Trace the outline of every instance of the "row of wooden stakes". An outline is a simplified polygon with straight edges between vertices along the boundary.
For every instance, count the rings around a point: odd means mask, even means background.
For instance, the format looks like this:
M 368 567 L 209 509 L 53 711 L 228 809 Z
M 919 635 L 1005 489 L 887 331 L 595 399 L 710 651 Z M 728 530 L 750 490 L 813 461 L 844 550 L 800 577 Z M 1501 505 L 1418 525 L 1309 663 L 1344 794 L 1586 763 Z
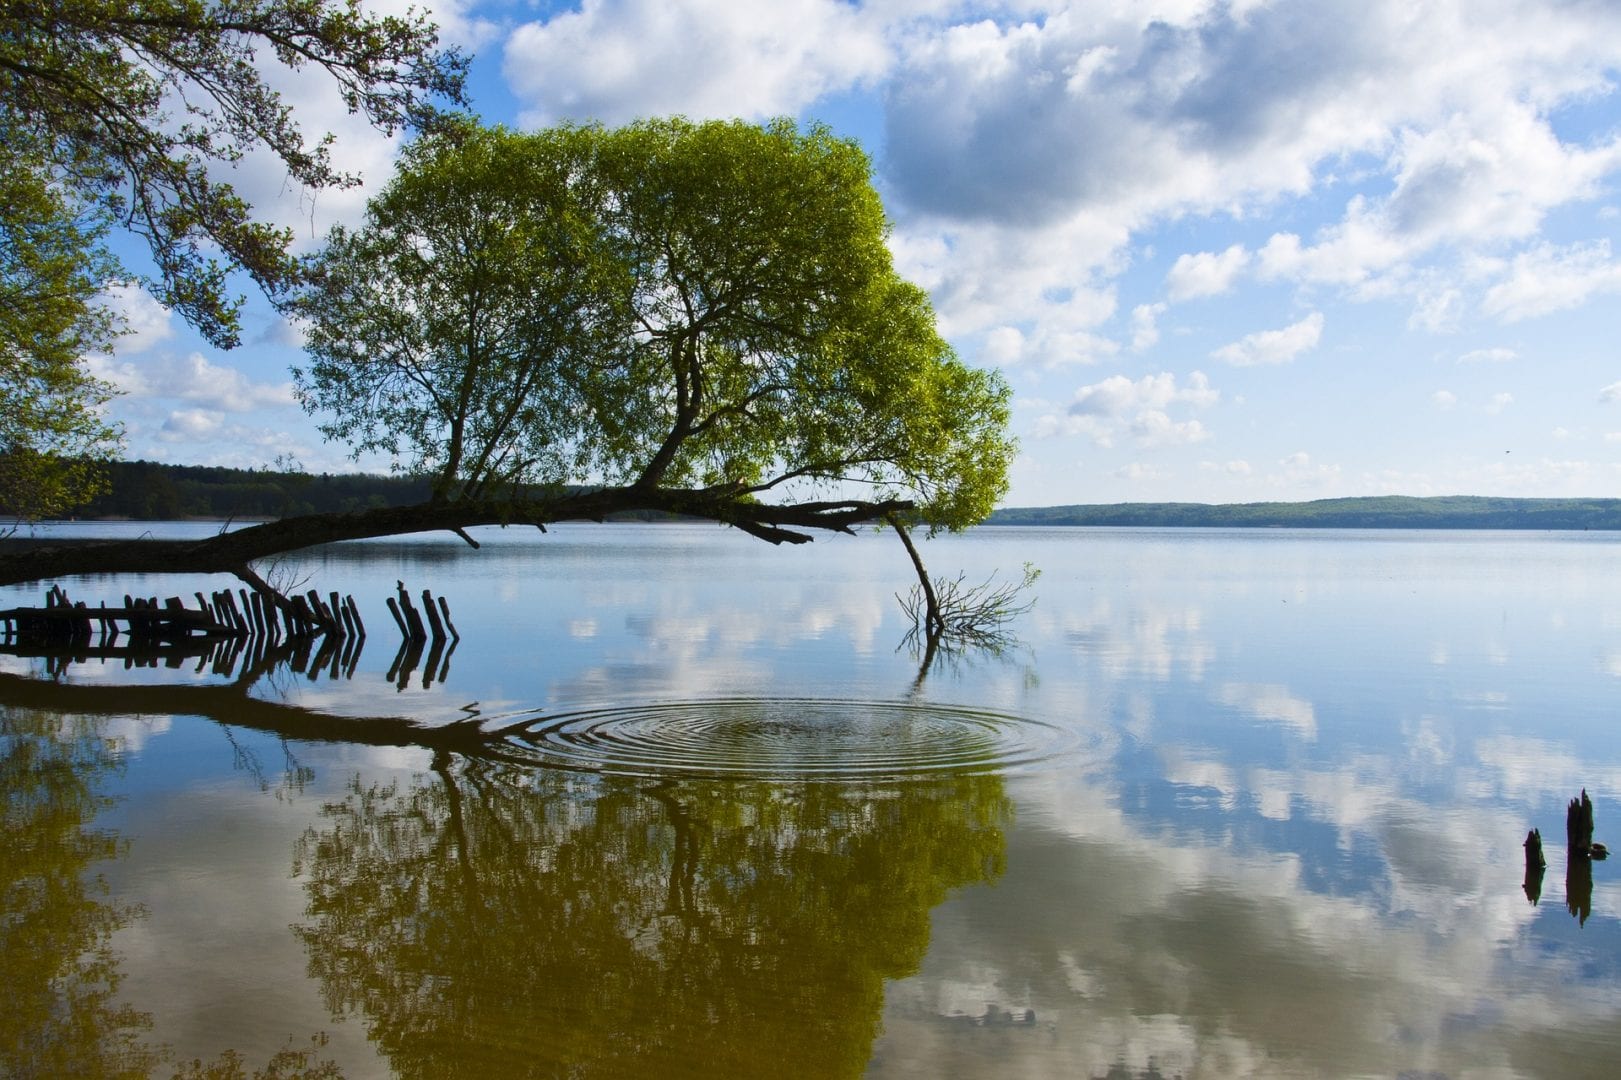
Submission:
M 431 639 L 440 643 L 448 638 L 452 643 L 459 642 L 460 637 L 451 620 L 448 604 L 442 595 L 436 599 L 428 588 L 422 591 L 422 613 L 417 610 L 403 582 L 397 582 L 397 597 L 388 598 L 387 605 L 406 641 L 421 644 Z
M 71 600 L 60 586 L 51 586 L 43 607 L 0 610 L 0 652 L 44 658 L 52 678 L 72 664 L 123 660 L 125 667 L 175 667 L 194 662 L 199 673 L 210 668 L 217 676 L 232 677 L 240 662 L 243 677 L 284 665 L 314 681 L 324 673 L 333 679 L 353 677 L 367 633 L 354 598 L 333 592 L 325 601 L 313 590 L 278 603 L 245 589 L 196 594 L 197 608 L 187 607 L 180 598 L 125 598 L 123 607 L 92 607 Z M 447 678 L 451 655 L 460 639 L 445 599 L 423 589 L 420 610 L 401 584 L 387 603 L 404 638 L 386 678 L 404 691 L 420 667 L 424 689 Z
M 179 596 L 165 599 L 125 596 L 123 607 L 90 607 L 83 602 L 72 602 L 60 585 L 52 585 L 42 608 L 13 608 L 0 612 L 6 640 L 25 645 L 54 646 L 83 646 L 98 638 L 101 646 L 115 647 L 121 634 L 128 634 L 131 646 L 202 639 L 263 637 L 273 643 L 284 637 L 292 641 L 325 635 L 336 640 L 365 638 L 365 628 L 352 596 L 341 597 L 334 590 L 325 601 L 314 591 L 290 597 L 286 606 L 272 604 L 257 592 L 220 590 L 207 597 L 196 591 L 197 608 L 189 608 Z

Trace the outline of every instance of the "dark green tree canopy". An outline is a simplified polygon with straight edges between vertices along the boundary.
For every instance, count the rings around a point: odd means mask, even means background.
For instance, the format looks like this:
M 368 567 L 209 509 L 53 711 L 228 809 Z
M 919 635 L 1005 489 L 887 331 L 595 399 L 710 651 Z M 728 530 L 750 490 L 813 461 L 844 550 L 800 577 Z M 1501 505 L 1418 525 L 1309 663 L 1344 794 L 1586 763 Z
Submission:
M 465 126 L 417 142 L 359 230 L 335 230 L 292 308 L 306 325 L 310 364 L 296 373 L 302 397 L 330 437 L 396 456 L 402 469 L 432 473 L 438 501 L 477 500 L 536 486 L 599 485 L 635 493 L 682 490 L 738 508 L 769 499 L 792 504 L 831 490 L 858 496 L 839 505 L 871 507 L 900 500 L 930 524 L 959 528 L 985 517 L 1005 488 L 1007 387 L 996 375 L 963 366 L 938 334 L 926 295 L 895 273 L 886 244 L 888 226 L 862 149 L 822 129 L 673 119 L 620 128 L 567 127 L 530 134 Z

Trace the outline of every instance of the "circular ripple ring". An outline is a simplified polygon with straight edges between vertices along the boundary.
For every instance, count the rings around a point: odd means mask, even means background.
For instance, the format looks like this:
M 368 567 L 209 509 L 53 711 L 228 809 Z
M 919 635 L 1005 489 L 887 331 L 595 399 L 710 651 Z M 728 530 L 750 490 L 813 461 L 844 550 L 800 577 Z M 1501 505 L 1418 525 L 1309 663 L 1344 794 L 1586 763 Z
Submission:
M 839 781 L 1020 770 L 1051 762 L 1074 750 L 1077 735 L 1053 724 L 981 710 L 934 704 L 813 699 L 746 699 L 654 704 L 546 715 L 502 729 L 510 749 L 545 764 L 619 775 L 760 778 Z

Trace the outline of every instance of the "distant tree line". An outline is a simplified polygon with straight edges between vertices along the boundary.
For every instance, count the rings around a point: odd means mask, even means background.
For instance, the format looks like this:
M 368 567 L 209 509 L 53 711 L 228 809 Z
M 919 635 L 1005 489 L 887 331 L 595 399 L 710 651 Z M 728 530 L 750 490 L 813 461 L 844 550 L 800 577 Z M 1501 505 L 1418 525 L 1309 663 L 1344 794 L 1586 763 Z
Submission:
M 1391 528 L 1414 529 L 1621 530 L 1621 499 L 1591 498 L 1538 499 L 1467 496 L 1427 497 L 1384 496 L 1320 500 L 1296 503 L 1278 502 L 1238 504 L 1165 503 L 1132 503 L 999 509 L 987 520 L 989 525 L 1253 528 Z
M 427 499 L 428 485 L 426 478 L 355 474 L 313 474 L 296 471 L 173 465 L 146 461 L 118 461 L 106 465 L 107 490 L 80 509 L 76 516 L 91 518 L 125 518 L 139 520 L 173 520 L 191 518 L 275 519 L 319 512 L 349 512 L 379 507 L 407 505 Z
M 426 476 L 400 476 L 356 473 L 312 474 L 304 471 L 176 465 L 141 460 L 109 462 L 103 466 L 104 492 L 80 508 L 74 516 L 91 519 L 170 520 L 199 519 L 274 520 L 312 514 L 343 513 L 417 505 L 430 497 L 431 479 Z M 609 516 L 624 520 L 659 520 L 673 516 L 652 511 Z M 14 519 L 17 515 L 0 494 L 0 518 Z

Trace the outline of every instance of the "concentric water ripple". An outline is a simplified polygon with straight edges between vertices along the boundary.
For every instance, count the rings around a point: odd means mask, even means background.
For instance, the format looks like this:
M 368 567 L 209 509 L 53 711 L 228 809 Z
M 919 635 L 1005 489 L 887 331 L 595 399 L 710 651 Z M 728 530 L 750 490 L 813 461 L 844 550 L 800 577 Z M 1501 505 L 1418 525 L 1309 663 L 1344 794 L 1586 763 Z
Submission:
M 654 704 L 547 715 L 500 729 L 509 749 L 548 765 L 619 775 L 719 777 L 847 781 L 958 773 L 979 773 L 1029 769 L 1058 759 L 1079 747 L 1081 736 L 1054 724 L 981 710 L 934 704 L 814 699 L 750 699 Z

